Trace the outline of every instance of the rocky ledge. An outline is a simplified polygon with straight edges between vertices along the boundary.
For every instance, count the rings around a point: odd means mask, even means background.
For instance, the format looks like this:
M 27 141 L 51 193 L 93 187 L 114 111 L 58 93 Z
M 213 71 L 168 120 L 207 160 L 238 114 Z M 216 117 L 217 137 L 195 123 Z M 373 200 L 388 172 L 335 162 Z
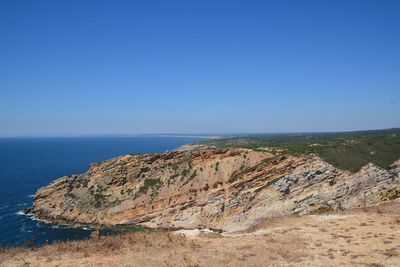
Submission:
M 86 173 L 62 177 L 42 188 L 36 193 L 33 207 L 27 210 L 39 218 L 61 223 L 99 225 L 134 224 L 156 228 L 209 228 L 230 231 L 244 230 L 265 219 L 284 215 L 317 213 L 365 206 L 400 197 L 400 159 L 391 165 L 390 171 L 369 164 L 356 173 L 340 170 L 313 155 L 294 156 L 290 155 L 273 156 L 269 153 L 243 149 L 199 149 L 140 155 L 126 155 L 91 165 Z

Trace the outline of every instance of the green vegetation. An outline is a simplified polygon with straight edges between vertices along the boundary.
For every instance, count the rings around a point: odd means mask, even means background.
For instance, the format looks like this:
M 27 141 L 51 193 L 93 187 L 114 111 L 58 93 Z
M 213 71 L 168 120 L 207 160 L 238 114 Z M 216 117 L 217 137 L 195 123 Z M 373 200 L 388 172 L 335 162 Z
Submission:
M 182 180 L 188 175 L 190 170 L 188 169 L 184 169 L 181 174 L 182 176 Z
M 260 162 L 263 164 L 267 164 L 270 160 L 271 162 L 272 158 L 267 158 L 265 159 L 264 159 Z
M 357 171 L 363 166 L 370 162 L 387 169 L 392 163 L 400 158 L 400 129 L 389 129 L 385 130 L 364 131 L 356 132 L 330 133 L 285 134 L 263 135 L 257 135 L 227 138 L 210 140 L 203 142 L 203 144 L 215 146 L 218 148 L 233 147 L 249 148 L 258 151 L 264 151 L 259 148 L 265 148 L 277 155 L 289 153 L 294 155 L 305 154 L 316 154 L 329 163 L 341 169 L 353 171 Z
M 195 178 L 197 175 L 197 170 L 194 170 L 194 171 L 190 176 L 182 185 L 185 185 Z
M 97 185 L 97 187 L 96 192 L 100 193 L 106 190 L 100 185 Z
M 170 184 L 174 184 L 176 179 L 176 178 L 180 175 L 176 173 L 172 175 L 171 175 L 167 181 L 167 185 L 169 186 Z
M 101 208 L 105 201 L 105 198 L 103 194 L 101 193 L 95 193 L 93 197 L 94 197 L 94 206 L 97 208 Z
M 103 207 L 104 206 L 110 203 L 107 203 L 106 196 L 102 193 L 106 190 L 101 185 L 97 185 L 95 190 L 95 186 L 93 185 L 91 185 L 88 189 L 89 193 L 93 196 L 93 205 L 97 208 Z
M 197 176 L 197 170 L 195 170 L 189 178 L 189 180 L 191 180 Z
M 161 187 L 163 183 L 162 182 L 159 178 L 155 179 L 146 179 L 144 182 L 144 183 L 139 189 L 137 193 L 137 196 L 147 193 L 148 190 L 153 187 Z
M 180 175 L 178 174 L 174 174 L 170 176 L 170 179 L 174 180 Z
M 82 187 L 83 188 L 87 188 L 88 186 L 89 179 L 85 178 L 79 178 L 75 180 L 74 184 L 77 189 Z

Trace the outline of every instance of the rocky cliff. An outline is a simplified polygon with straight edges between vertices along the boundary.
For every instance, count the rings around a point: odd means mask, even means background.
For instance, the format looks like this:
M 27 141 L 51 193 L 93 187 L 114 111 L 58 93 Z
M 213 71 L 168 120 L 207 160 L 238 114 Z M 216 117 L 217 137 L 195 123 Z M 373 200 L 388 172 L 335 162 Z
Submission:
M 304 214 L 360 207 L 400 197 L 400 160 L 396 161 L 388 171 L 371 164 L 366 165 L 357 173 L 340 170 L 312 155 L 297 156 L 287 155 L 274 156 L 269 153 L 243 149 L 200 149 L 151 154 L 123 156 L 92 165 L 86 173 L 63 177 L 37 191 L 33 207 L 27 210 L 40 218 L 58 222 L 90 225 L 137 224 L 150 227 L 175 228 L 191 228 L 204 227 L 232 231 L 244 230 L 264 219 L 291 214 Z

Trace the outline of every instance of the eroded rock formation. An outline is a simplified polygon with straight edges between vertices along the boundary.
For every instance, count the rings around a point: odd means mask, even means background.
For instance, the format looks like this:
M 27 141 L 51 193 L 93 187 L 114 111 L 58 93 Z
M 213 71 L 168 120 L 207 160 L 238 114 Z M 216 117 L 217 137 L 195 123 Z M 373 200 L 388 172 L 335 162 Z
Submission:
M 244 230 L 267 218 L 293 214 L 304 214 L 360 207 L 400 197 L 400 160 L 394 163 L 388 171 L 371 164 L 366 165 L 357 173 L 340 170 L 312 155 L 296 156 L 286 155 L 274 156 L 266 152 L 259 152 L 243 149 L 200 149 L 141 155 L 129 155 L 123 156 L 92 165 L 86 173 L 63 177 L 36 192 L 34 205 L 28 211 L 40 218 L 58 222 L 80 224 L 138 224 L 150 227 L 175 228 L 193 228 L 204 227 L 232 231 Z

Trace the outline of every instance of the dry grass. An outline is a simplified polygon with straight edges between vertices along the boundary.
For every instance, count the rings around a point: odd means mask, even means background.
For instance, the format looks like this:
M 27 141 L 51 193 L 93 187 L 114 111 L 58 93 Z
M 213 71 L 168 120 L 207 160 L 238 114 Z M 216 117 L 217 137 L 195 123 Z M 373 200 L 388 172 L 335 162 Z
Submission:
M 196 245 L 193 240 L 190 240 L 182 236 L 175 235 L 170 232 L 151 232 L 147 233 L 141 232 L 133 233 L 113 236 L 106 236 L 87 240 L 68 242 L 56 242 L 49 245 L 45 245 L 41 247 L 19 247 L 4 249 L 0 249 L 0 265 L 12 259 L 19 261 L 24 261 L 24 255 L 34 255 L 35 257 L 49 260 L 56 259 L 68 255 L 72 255 L 76 259 L 88 258 L 94 255 L 100 254 L 103 256 L 114 256 L 123 254 L 127 252 L 127 250 L 134 250 L 137 252 L 144 252 L 150 248 L 153 250 L 160 250 L 169 248 L 172 246 L 179 248 L 184 247 L 194 249 Z
M 298 217 L 284 217 L 266 221 L 246 232 L 233 234 L 221 234 L 205 233 L 191 239 L 168 232 L 131 233 L 122 235 L 105 237 L 83 241 L 78 241 L 66 243 L 62 242 L 44 246 L 40 248 L 16 248 L 0 250 L 0 266 L 7 266 L 228 266 L 367 266 L 399 266 L 400 260 L 400 232 L 398 231 L 400 214 L 400 202 L 392 202 L 376 207 L 347 211 L 336 216 L 321 215 Z

